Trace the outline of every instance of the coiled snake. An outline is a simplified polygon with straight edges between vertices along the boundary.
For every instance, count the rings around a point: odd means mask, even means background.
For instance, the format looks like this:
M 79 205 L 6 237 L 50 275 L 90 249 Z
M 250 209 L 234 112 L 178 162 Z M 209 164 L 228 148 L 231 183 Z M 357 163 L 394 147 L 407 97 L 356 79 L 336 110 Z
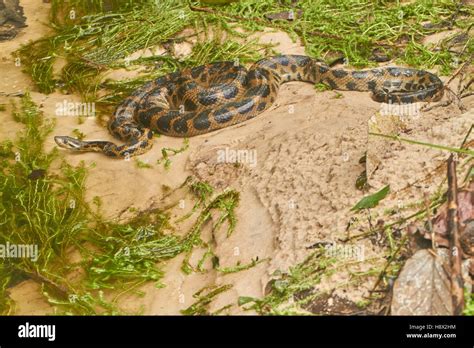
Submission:
M 248 69 L 232 62 L 221 62 L 190 68 L 161 77 L 144 85 L 129 96 L 116 109 L 109 123 L 109 131 L 116 137 L 126 142 L 123 146 L 107 141 L 83 141 L 67 136 L 56 136 L 55 141 L 61 147 L 77 151 L 96 151 L 112 157 L 122 158 L 142 154 L 152 147 L 153 132 L 176 137 L 191 137 L 240 123 L 256 116 L 270 107 L 275 100 L 281 84 L 290 81 L 302 81 L 329 85 L 332 89 L 356 91 L 371 91 L 374 101 L 389 103 L 408 103 L 439 100 L 443 94 L 443 84 L 437 76 L 426 71 L 399 67 L 386 67 L 363 70 L 347 70 L 339 68 L 332 68 L 321 62 L 306 56 L 294 55 L 282 55 L 261 60 Z

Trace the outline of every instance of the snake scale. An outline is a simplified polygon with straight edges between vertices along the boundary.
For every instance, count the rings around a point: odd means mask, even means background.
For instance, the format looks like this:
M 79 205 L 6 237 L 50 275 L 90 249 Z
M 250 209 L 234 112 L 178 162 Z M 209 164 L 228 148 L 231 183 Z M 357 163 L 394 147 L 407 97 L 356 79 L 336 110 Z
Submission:
M 323 83 L 336 90 L 362 91 L 371 91 L 373 101 L 389 103 L 411 103 L 423 101 L 437 101 L 442 97 L 444 88 L 441 80 L 435 75 L 426 71 L 399 67 L 383 67 L 364 70 L 348 70 L 340 68 L 332 68 L 320 61 L 302 55 L 284 55 L 262 59 L 248 69 L 232 62 L 219 62 L 187 69 L 163 76 L 142 86 L 125 99 L 117 108 L 109 122 L 109 132 L 126 143 L 120 146 L 108 141 L 84 141 L 66 136 L 56 136 L 55 141 L 61 147 L 77 151 L 96 151 L 111 157 L 124 158 L 141 154 L 149 150 L 152 146 L 153 132 L 176 137 L 191 137 L 234 125 L 253 118 L 267 109 L 275 102 L 280 85 L 290 81 L 301 81 L 313 83 Z

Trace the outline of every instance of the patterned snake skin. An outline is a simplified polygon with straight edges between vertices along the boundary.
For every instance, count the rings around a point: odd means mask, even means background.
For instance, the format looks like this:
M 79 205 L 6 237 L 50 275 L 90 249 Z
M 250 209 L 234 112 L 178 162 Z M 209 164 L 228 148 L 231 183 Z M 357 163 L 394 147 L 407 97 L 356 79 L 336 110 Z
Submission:
M 385 67 L 366 70 L 348 70 L 337 68 L 332 68 L 321 62 L 305 56 L 295 55 L 284 55 L 261 60 L 248 69 L 230 62 L 220 62 L 187 69 L 164 76 L 146 84 L 129 96 L 116 110 L 109 124 L 109 130 L 116 137 L 127 143 L 119 146 L 109 141 L 83 141 L 66 136 L 56 136 L 55 141 L 61 147 L 77 151 L 96 151 L 112 157 L 121 158 L 142 154 L 152 147 L 153 132 L 176 137 L 190 137 L 206 133 L 243 122 L 256 116 L 271 106 L 276 99 L 280 84 L 291 81 L 303 81 L 313 83 L 323 83 L 337 90 L 372 91 L 372 99 L 378 102 L 393 103 L 410 103 L 422 101 L 437 101 L 442 97 L 444 88 L 440 78 L 426 71 L 395 67 Z

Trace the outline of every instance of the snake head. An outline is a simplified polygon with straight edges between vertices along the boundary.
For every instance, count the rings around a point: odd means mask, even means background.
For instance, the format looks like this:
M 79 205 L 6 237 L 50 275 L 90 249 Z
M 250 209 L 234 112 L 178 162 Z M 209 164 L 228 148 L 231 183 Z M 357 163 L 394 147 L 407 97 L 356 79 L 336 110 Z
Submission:
M 77 151 L 81 151 L 83 148 L 83 142 L 77 139 L 67 136 L 55 136 L 54 139 L 58 146 L 64 148 Z

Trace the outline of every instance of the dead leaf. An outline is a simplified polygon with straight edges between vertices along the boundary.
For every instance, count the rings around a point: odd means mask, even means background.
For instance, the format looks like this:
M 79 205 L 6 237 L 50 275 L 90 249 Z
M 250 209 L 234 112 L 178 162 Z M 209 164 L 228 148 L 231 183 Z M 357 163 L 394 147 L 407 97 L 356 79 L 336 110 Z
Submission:
M 401 272 L 394 285 L 391 309 L 392 315 L 452 315 L 452 310 L 451 287 L 450 280 L 443 267 L 444 257 L 440 255 L 436 256 L 425 249 L 416 252 L 405 264 Z
M 458 191 L 458 214 L 460 230 L 462 231 L 466 228 L 468 223 L 474 219 L 474 181 L 468 188 Z M 431 222 L 437 245 L 445 247 L 449 247 L 449 241 L 447 231 L 447 202 L 438 208 L 438 215 L 431 220 Z M 431 234 L 425 226 L 420 226 L 415 223 L 408 226 L 408 232 L 415 237 L 420 237 L 431 241 Z M 470 245 L 466 247 L 470 249 Z
M 277 13 L 266 14 L 265 17 L 270 20 L 287 20 L 291 21 L 302 17 L 303 13 L 302 9 L 295 12 L 296 11 L 290 10 L 292 11 L 288 11 Z

